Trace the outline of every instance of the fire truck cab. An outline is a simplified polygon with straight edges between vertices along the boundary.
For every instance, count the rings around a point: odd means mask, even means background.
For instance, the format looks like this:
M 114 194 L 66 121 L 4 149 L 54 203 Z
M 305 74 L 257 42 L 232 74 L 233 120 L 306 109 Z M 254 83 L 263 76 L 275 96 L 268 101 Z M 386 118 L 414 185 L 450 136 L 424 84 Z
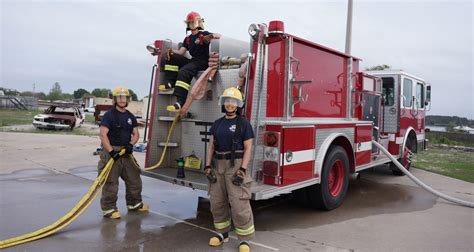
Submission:
M 249 28 L 250 42 L 237 47 L 235 41 L 226 43 L 225 38 L 211 44 L 211 50 L 219 52 L 221 56 L 235 56 L 245 52 L 248 56 L 243 92 L 245 99 L 243 114 L 253 127 L 255 135 L 252 160 L 249 169 L 253 179 L 252 200 L 266 199 L 282 194 L 295 193 L 312 206 L 329 210 L 341 205 L 347 191 L 350 174 L 391 162 L 372 144 L 372 140 L 379 142 L 409 169 L 411 153 L 422 150 L 425 146 L 425 111 L 430 105 L 430 87 L 424 80 L 402 71 L 359 71 L 360 59 L 284 32 L 284 24 L 280 21 L 271 21 L 268 26 L 264 24 L 252 24 Z M 193 118 L 181 118 L 167 144 L 166 140 L 174 117 L 164 108 L 174 100 L 169 93 L 159 91 L 157 86 L 165 80 L 161 63 L 167 48 L 174 46 L 169 40 L 158 40 L 154 43 L 157 59 L 157 67 L 153 68 L 150 122 L 148 130 L 148 146 L 145 166 L 152 166 L 158 162 L 166 144 L 168 150 L 160 167 L 143 173 L 148 176 L 195 189 L 207 190 L 208 185 L 203 170 L 210 135 L 209 130 L 215 120 L 223 116 L 217 103 L 219 95 L 228 87 L 235 86 L 239 78 L 239 69 L 219 69 L 208 87 L 204 98 L 193 103 L 190 109 Z M 185 178 L 177 178 L 177 158 L 193 155 L 203 160 L 197 169 L 185 169 Z M 400 171 L 392 165 L 393 174 L 400 175 Z M 226 51 L 226 46 L 234 48 Z

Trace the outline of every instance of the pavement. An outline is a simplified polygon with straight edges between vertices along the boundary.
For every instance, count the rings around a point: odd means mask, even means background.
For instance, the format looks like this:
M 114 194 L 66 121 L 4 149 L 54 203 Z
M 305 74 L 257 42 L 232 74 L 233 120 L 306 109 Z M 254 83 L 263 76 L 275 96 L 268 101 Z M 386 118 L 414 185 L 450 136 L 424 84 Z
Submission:
M 298 205 L 288 195 L 254 203 L 256 237 L 251 245 L 253 251 L 474 251 L 474 210 L 456 205 L 439 198 L 418 187 L 406 177 L 396 177 L 384 166 L 362 172 L 360 180 L 351 180 L 348 193 L 342 206 L 332 211 L 315 210 Z M 99 158 L 91 154 L 99 144 L 99 137 L 81 136 L 0 132 L 0 241 L 34 231 L 54 222 L 70 210 L 88 190 L 97 175 L 96 166 Z M 237 251 L 238 242 L 233 234 L 231 240 L 223 246 L 211 249 L 206 243 L 212 234 L 212 219 L 206 192 L 189 189 L 143 176 L 143 197 L 145 202 L 150 204 L 152 210 L 147 214 L 126 212 L 124 186 L 121 182 L 118 205 L 123 217 L 119 220 L 102 219 L 98 199 L 74 222 L 59 232 L 46 238 L 9 248 L 4 251 Z M 414 175 L 441 192 L 465 200 L 474 201 L 474 185 L 470 183 L 420 170 L 413 169 Z M 140 164 L 144 163 L 144 153 L 134 153 Z

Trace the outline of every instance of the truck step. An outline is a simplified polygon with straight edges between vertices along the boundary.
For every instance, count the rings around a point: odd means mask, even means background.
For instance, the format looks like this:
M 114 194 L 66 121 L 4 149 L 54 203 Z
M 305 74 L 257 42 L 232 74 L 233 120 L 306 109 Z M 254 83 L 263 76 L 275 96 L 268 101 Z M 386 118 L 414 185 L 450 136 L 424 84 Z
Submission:
M 169 142 L 168 145 L 168 147 L 178 147 L 178 143 L 173 142 Z M 160 147 L 164 147 L 166 144 L 166 142 L 159 142 L 158 145 Z

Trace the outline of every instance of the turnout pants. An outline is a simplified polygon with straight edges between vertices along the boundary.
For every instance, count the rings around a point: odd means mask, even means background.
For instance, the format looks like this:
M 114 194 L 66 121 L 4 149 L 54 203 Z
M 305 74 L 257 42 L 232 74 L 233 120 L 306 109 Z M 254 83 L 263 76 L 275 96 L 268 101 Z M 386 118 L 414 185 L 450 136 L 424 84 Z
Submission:
M 142 190 L 142 183 L 140 175 L 140 170 L 137 166 L 133 156 L 125 154 L 116 161 L 114 163 L 111 171 L 102 191 L 101 202 L 101 207 L 104 213 L 110 211 L 117 209 L 116 204 L 119 185 L 119 176 L 124 180 L 126 188 L 126 203 L 128 207 L 134 207 L 142 202 L 141 192 Z M 103 150 L 100 155 L 100 160 L 98 164 L 99 175 L 107 163 L 110 157 L 109 153 Z M 118 151 L 122 148 L 119 146 L 113 146 L 114 150 Z
M 209 185 L 209 190 L 211 210 L 213 216 L 215 229 L 218 232 L 223 233 L 231 231 L 231 223 L 233 222 L 236 234 L 237 234 L 240 240 L 249 240 L 253 238 L 255 230 L 254 228 L 253 215 L 250 204 L 251 190 L 251 184 L 252 180 L 249 174 L 247 174 L 243 184 L 241 186 L 237 186 L 232 183 L 232 177 L 237 169 L 239 169 L 241 165 L 242 159 L 235 159 L 235 167 L 230 167 L 230 160 L 215 160 L 217 165 L 215 171 L 217 178 L 217 182 Z
M 174 87 L 174 94 L 177 98 L 177 103 L 178 101 L 182 107 L 186 100 L 188 93 L 190 89 L 192 79 L 197 75 L 198 71 L 205 70 L 208 66 L 208 60 L 197 60 L 189 59 L 181 55 L 177 54 L 172 54 L 169 61 L 165 61 L 164 67 L 166 79 L 171 86 Z

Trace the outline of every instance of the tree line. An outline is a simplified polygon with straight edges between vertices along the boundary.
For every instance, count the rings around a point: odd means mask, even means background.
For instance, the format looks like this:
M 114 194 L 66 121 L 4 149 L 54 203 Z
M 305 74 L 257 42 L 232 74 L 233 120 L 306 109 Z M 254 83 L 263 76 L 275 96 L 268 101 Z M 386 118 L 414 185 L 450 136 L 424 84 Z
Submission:
M 42 100 L 52 100 L 50 101 L 59 100 L 64 100 L 81 99 L 85 96 L 89 96 L 102 97 L 108 98 L 112 91 L 106 88 L 95 88 L 90 93 L 87 89 L 80 88 L 76 90 L 71 94 L 62 92 L 61 85 L 57 82 L 55 82 L 50 90 L 48 94 L 46 94 L 43 92 L 36 92 L 28 91 L 20 92 L 16 90 L 12 89 L 6 89 L 0 87 L 0 90 L 4 91 L 5 95 L 20 96 L 26 96 L 35 97 Z M 133 90 L 129 89 L 132 101 L 138 101 L 137 95 Z
M 427 125 L 440 126 L 465 126 L 474 127 L 474 121 L 464 117 L 452 116 L 431 115 L 427 115 L 425 120 L 425 124 Z

